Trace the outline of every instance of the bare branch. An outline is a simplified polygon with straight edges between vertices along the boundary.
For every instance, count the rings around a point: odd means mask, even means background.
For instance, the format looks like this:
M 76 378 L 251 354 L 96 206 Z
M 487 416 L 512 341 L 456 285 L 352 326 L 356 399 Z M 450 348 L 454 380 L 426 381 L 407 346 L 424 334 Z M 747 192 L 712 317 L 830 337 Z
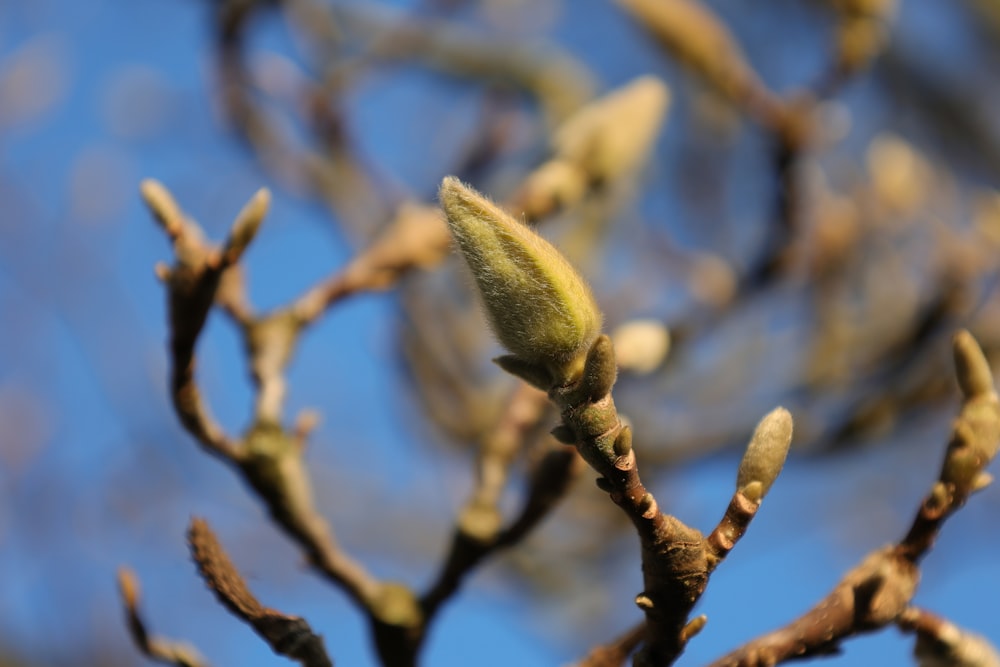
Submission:
M 258 229 L 269 202 L 267 191 L 259 191 L 238 216 L 225 246 L 219 248 L 206 244 L 200 229 L 182 216 L 180 209 L 163 186 L 151 180 L 143 183 L 143 194 L 154 215 L 174 242 L 176 265 L 163 271 L 168 290 L 174 406 L 180 420 L 205 448 L 235 466 L 265 504 L 273 520 L 305 550 L 311 563 L 325 576 L 348 593 L 364 609 L 375 615 L 383 595 L 383 585 L 340 549 L 326 520 L 316 510 L 310 480 L 303 461 L 304 430 L 293 427 L 290 432 L 280 423 L 286 390 L 284 374 L 304 324 L 291 310 L 281 310 L 269 315 L 255 316 L 240 284 L 221 280 L 233 268 Z M 239 442 L 225 435 L 203 405 L 194 375 L 196 342 L 214 301 L 223 285 L 226 308 L 243 332 L 257 396 L 250 428 Z
M 129 568 L 122 566 L 118 571 L 118 583 L 126 614 L 127 623 L 133 641 L 143 654 L 157 662 L 180 667 L 208 667 L 208 663 L 203 659 L 194 647 L 186 643 L 151 636 L 139 610 L 140 598 L 140 586 L 138 578 Z
M 486 436 L 479 449 L 476 487 L 457 519 L 450 549 L 436 580 L 421 598 L 421 604 L 429 623 L 442 604 L 456 592 L 467 574 L 488 557 L 521 541 L 552 509 L 565 494 L 570 484 L 580 471 L 581 461 L 575 451 L 558 445 L 546 453 L 536 466 L 529 482 L 528 493 L 516 518 L 507 527 L 502 527 L 503 519 L 499 511 L 500 498 L 506 482 L 510 465 L 548 412 L 548 401 L 545 393 L 522 383 L 515 391 L 500 421 Z
M 342 270 L 310 290 L 298 299 L 291 308 L 303 323 L 311 323 L 333 304 L 359 292 L 384 290 L 393 286 L 406 273 L 417 268 L 428 268 L 439 264 L 450 251 L 450 238 L 439 209 L 405 201 L 397 210 L 395 216 L 385 229 L 367 249 L 360 253 Z
M 164 186 L 152 179 L 142 183 L 142 194 L 153 215 L 164 229 L 174 246 L 175 262 L 172 267 L 158 266 L 158 273 L 168 289 L 168 316 L 170 329 L 171 394 L 175 411 L 182 424 L 206 450 L 226 460 L 235 461 L 240 457 L 237 444 L 224 432 L 205 406 L 195 376 L 196 361 L 195 352 L 197 342 L 215 298 L 223 273 L 236 263 L 255 233 L 266 210 L 268 194 L 264 191 L 259 192 L 238 219 L 229 243 L 222 250 L 207 243 L 199 227 L 185 218 L 179 207 Z
M 576 663 L 576 667 L 621 667 L 632 653 L 637 649 L 645 636 L 645 623 L 639 623 L 628 630 L 608 644 L 595 647 L 586 657 Z
M 815 607 L 785 627 L 757 638 L 714 663 L 710 667 L 769 667 L 793 659 L 827 654 L 836 650 L 842 641 L 854 635 L 875 631 L 897 621 L 908 608 L 919 579 L 918 563 L 931 547 L 945 519 L 964 504 L 970 494 L 988 485 L 991 479 L 983 470 L 996 454 L 1000 439 L 1000 406 L 988 365 L 979 346 L 968 332 L 962 330 L 954 337 L 954 350 L 958 379 L 964 398 L 962 409 L 955 423 L 939 478 L 921 505 L 910 530 L 900 542 L 872 552 L 856 567 Z
M 192 556 L 208 586 L 224 606 L 234 615 L 253 627 L 256 633 L 263 638 L 276 653 L 296 660 L 304 667 L 332 667 L 332 662 L 328 656 L 321 636 L 314 634 L 307 622 L 299 617 L 289 616 L 263 606 L 252 593 L 206 522 L 195 517 L 191 523 L 188 534 Z

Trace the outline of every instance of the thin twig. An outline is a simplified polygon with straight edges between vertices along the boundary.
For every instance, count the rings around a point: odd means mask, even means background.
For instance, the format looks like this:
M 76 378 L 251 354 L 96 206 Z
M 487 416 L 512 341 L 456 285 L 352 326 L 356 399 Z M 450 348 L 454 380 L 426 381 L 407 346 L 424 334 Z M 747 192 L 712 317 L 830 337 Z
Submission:
M 194 518 L 189 528 L 188 536 L 192 557 L 206 583 L 220 601 L 231 613 L 250 625 L 255 631 L 276 653 L 296 660 L 304 667 L 332 667 L 333 663 L 328 656 L 321 636 L 314 634 L 307 622 L 299 617 L 289 616 L 263 606 L 251 592 L 205 520 Z
M 204 404 L 195 376 L 197 341 L 215 299 L 222 275 L 236 263 L 254 236 L 267 210 L 269 195 L 266 190 L 259 191 L 234 222 L 228 242 L 220 247 L 209 245 L 197 225 L 187 219 L 166 188 L 156 181 L 148 180 L 142 183 L 142 193 L 148 207 L 173 243 L 176 263 L 171 267 L 161 264 L 157 266 L 157 274 L 168 288 L 168 313 L 170 332 L 171 394 L 175 410 L 181 423 L 208 452 L 232 462 L 240 457 L 237 443 L 228 437 Z
M 639 623 L 629 629 L 609 643 L 594 647 L 586 657 L 576 663 L 575 667 L 622 667 L 630 655 L 638 648 L 645 636 L 645 623 Z
M 310 479 L 304 463 L 302 434 L 294 429 L 290 431 L 280 423 L 285 390 L 284 371 L 291 358 L 302 324 L 286 311 L 256 317 L 240 285 L 220 279 L 235 266 L 265 216 L 268 201 L 266 191 L 257 194 L 237 217 L 228 240 L 221 248 L 207 244 L 199 227 L 184 216 L 163 185 L 148 180 L 142 188 L 149 207 L 174 243 L 175 266 L 160 270 L 169 291 L 170 357 L 174 405 L 179 418 L 201 445 L 239 470 L 264 503 L 275 522 L 305 550 L 312 565 L 372 614 L 383 594 L 383 585 L 339 547 L 328 524 L 316 509 Z M 228 288 L 229 311 L 240 326 L 246 342 L 252 375 L 257 389 L 252 426 L 239 442 L 225 435 L 202 404 L 194 373 L 195 346 L 221 284 Z
M 122 566 L 118 571 L 118 583 L 126 614 L 127 624 L 133 641 L 143 654 L 157 662 L 180 667 L 208 667 L 208 663 L 201 656 L 195 648 L 189 644 L 150 635 L 147 625 L 139 610 L 140 598 L 140 585 L 137 577 L 129 568 Z

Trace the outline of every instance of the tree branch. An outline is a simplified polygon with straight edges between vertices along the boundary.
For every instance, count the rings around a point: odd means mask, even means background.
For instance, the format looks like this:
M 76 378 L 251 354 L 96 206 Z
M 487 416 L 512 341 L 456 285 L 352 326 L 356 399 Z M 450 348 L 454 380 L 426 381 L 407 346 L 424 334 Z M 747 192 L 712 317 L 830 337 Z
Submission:
M 897 625 L 904 633 L 912 633 L 916 635 L 914 653 L 920 667 L 1000 667 L 1000 652 L 984 637 L 962 630 L 947 620 L 928 611 L 915 607 L 908 607 L 897 620 Z
M 957 376 L 964 400 L 959 416 L 955 423 L 939 478 L 921 505 L 907 535 L 899 542 L 872 552 L 856 567 L 815 607 L 785 627 L 760 637 L 713 663 L 710 667 L 769 667 L 789 660 L 834 653 L 842 641 L 855 635 L 875 631 L 897 621 L 909 606 L 919 579 L 919 562 L 931 547 L 945 519 L 964 504 L 970 494 L 985 487 L 992 480 L 984 469 L 994 457 L 1000 444 L 1000 407 L 989 366 L 978 344 L 966 330 L 955 335 L 953 343 Z
M 276 653 L 296 660 L 304 667 L 332 667 L 333 663 L 328 656 L 321 636 L 314 634 L 306 621 L 299 617 L 289 616 L 263 606 L 252 593 L 206 522 L 195 517 L 189 527 L 188 536 L 192 557 L 206 583 L 223 605 L 233 614 L 251 626 L 255 631 Z
M 127 624 L 133 641 L 142 653 L 156 662 L 181 667 L 208 667 L 208 663 L 201 656 L 195 648 L 189 644 L 151 636 L 139 610 L 140 594 L 140 586 L 138 578 L 129 568 L 122 566 L 118 571 L 118 583 L 126 614 Z

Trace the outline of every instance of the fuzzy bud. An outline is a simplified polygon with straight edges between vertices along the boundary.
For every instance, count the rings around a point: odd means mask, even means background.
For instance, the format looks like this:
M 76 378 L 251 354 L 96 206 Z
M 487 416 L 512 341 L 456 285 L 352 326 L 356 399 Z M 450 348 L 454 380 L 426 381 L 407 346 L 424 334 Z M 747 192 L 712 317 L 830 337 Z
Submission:
M 737 480 L 737 489 L 741 490 L 756 482 L 760 484 L 760 491 L 754 486 L 753 495 L 759 495 L 760 500 L 767 493 L 783 467 L 791 441 L 793 425 L 792 417 L 786 409 L 779 407 L 763 418 L 757 426 L 740 465 Z
M 562 160 L 578 166 L 594 181 L 607 181 L 632 172 L 642 163 L 654 144 L 670 101 L 670 91 L 662 81 L 652 76 L 642 76 L 584 107 L 565 122 L 556 133 L 553 141 L 556 155 Z
M 988 394 L 994 390 L 993 379 L 989 364 L 975 338 L 967 330 L 961 330 L 954 337 L 953 344 L 956 372 L 961 390 L 966 399 Z
M 587 285 L 565 258 L 549 243 L 487 199 L 452 176 L 442 182 L 440 198 L 450 230 L 477 283 L 491 327 L 499 341 L 512 354 L 500 360 L 503 367 L 545 390 L 567 384 L 580 376 L 588 351 L 600 333 L 602 317 Z

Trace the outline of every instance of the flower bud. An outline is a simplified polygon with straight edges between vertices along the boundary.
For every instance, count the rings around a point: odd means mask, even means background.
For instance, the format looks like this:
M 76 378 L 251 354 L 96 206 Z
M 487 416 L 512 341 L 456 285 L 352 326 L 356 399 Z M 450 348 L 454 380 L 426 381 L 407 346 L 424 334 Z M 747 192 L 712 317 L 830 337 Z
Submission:
M 665 83 L 652 76 L 643 76 L 581 108 L 560 127 L 553 138 L 555 153 L 558 159 L 576 165 L 594 181 L 609 181 L 632 172 L 643 162 L 654 144 L 670 101 L 670 93 Z
M 953 345 L 956 373 L 963 396 L 967 399 L 990 394 L 994 389 L 994 384 L 990 367 L 980 346 L 973 336 L 966 330 L 961 330 L 954 336 Z
M 739 468 L 737 480 L 737 490 L 741 491 L 755 482 L 761 485 L 759 491 L 755 488 L 752 495 L 760 497 L 755 500 L 762 499 L 778 476 L 784 464 L 791 441 L 793 424 L 791 415 L 786 409 L 778 407 L 762 419 L 756 428 Z
M 452 176 L 442 182 L 440 198 L 450 230 L 474 277 L 482 297 L 488 319 L 498 340 L 512 355 L 503 358 L 502 366 L 545 390 L 567 384 L 579 376 L 588 351 L 600 332 L 602 316 L 587 285 L 565 258 L 549 243 L 487 199 Z

